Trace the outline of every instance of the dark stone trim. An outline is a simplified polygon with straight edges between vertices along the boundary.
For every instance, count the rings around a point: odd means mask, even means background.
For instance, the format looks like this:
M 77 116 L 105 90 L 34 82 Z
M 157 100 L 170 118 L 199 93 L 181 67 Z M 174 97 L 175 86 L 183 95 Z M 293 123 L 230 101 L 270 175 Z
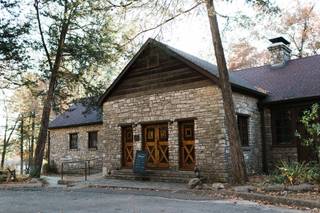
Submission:
M 169 120 L 156 120 L 152 121 L 142 121 L 137 123 L 143 125 L 152 124 L 156 124 L 167 123 L 171 122 L 170 123 L 173 121 Z
M 250 118 L 250 115 L 248 114 L 240 113 L 236 113 L 237 116 L 242 116 L 248 118 Z
M 120 123 L 119 122 L 118 127 L 129 127 L 134 125 L 134 123 Z
M 271 148 L 295 148 L 298 146 L 294 143 L 290 144 L 282 144 L 284 145 L 280 144 L 272 144 Z
M 197 117 L 188 117 L 186 118 L 179 118 L 174 120 L 175 122 L 188 121 L 197 120 Z

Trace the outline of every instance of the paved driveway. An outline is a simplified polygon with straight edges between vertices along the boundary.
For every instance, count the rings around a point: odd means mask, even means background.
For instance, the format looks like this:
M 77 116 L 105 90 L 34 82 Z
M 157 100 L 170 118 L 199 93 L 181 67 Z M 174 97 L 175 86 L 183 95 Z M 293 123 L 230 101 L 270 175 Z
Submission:
M 103 189 L 80 189 L 71 191 L 67 191 L 62 189 L 42 189 L 38 190 L 0 190 L 0 212 L 11 212 L 9 213 L 21 212 L 28 213 L 49 212 L 62 213 L 75 212 L 79 213 L 84 212 L 105 212 L 128 213 L 158 213 L 192 213 L 205 212 L 224 213 L 235 212 L 239 213 L 244 212 L 252 213 L 257 212 L 299 212 L 293 210 L 283 209 L 274 207 L 264 206 L 249 202 L 221 201 L 204 200 L 199 199 L 195 200 L 189 197 L 182 197 L 186 195 L 177 196 L 169 193 L 157 192 L 129 191 L 115 191 Z

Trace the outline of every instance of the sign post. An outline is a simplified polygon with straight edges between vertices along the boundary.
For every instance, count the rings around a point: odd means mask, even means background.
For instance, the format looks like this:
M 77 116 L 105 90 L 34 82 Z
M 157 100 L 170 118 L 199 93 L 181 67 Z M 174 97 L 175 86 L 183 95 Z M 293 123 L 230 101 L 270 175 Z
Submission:
M 134 164 L 133 168 L 133 172 L 139 174 L 145 174 L 145 167 L 148 155 L 146 151 L 138 150 L 136 152 Z

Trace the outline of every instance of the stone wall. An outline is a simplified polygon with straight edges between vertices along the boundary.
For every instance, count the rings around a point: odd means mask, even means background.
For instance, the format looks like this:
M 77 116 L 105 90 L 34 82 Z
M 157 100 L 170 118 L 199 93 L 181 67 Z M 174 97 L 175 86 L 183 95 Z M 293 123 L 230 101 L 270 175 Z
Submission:
M 237 93 L 234 96 L 234 100 L 236 113 L 244 114 L 249 116 L 248 119 L 249 146 L 245 147 L 242 147 L 247 168 L 249 174 L 262 173 L 262 141 L 261 126 L 260 113 L 258 107 L 258 100 L 252 97 L 251 97 Z
M 102 156 L 104 147 L 102 143 L 102 138 L 103 138 L 101 129 L 103 125 L 86 125 L 88 126 L 75 127 L 55 129 L 50 129 L 50 161 L 55 163 L 58 167 L 60 172 L 61 163 L 64 161 L 68 161 L 85 160 L 97 158 L 102 160 Z M 98 131 L 98 136 L 97 149 L 88 149 L 88 131 Z M 78 132 L 78 149 L 73 150 L 69 148 L 69 134 Z
M 196 164 L 200 169 L 203 175 L 216 181 L 226 181 L 229 176 L 228 164 L 229 160 L 229 151 L 225 128 L 225 119 L 222 101 L 221 90 L 216 86 L 213 85 L 205 87 L 166 92 L 114 100 L 105 102 L 103 106 L 103 143 L 105 144 L 104 173 L 109 175 L 113 170 L 121 168 L 121 124 L 133 124 L 133 131 L 135 135 L 139 135 L 139 141 L 134 141 L 134 151 L 141 149 L 142 139 L 141 131 L 142 127 L 141 123 L 151 121 L 171 120 L 168 122 L 169 132 L 169 158 L 171 170 L 179 170 L 179 153 L 178 130 L 178 123 L 175 119 L 191 118 L 195 118 L 195 148 Z M 257 159 L 261 157 L 261 139 L 260 128 L 259 124 L 260 119 L 256 104 L 258 100 L 238 94 L 235 94 L 236 107 L 237 111 L 250 116 L 249 132 L 250 145 L 246 153 L 246 157 L 247 161 L 255 161 L 250 164 L 249 168 L 258 171 L 261 167 L 261 161 Z

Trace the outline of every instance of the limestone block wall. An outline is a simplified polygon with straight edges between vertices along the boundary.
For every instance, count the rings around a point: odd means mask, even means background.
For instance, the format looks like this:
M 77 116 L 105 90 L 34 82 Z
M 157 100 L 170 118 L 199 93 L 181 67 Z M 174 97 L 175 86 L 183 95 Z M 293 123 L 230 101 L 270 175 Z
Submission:
M 139 135 L 139 141 L 134 141 L 134 151 L 141 149 L 142 139 L 142 134 L 141 130 L 143 122 L 162 121 L 169 120 L 168 124 L 169 132 L 169 158 L 171 170 L 179 170 L 179 155 L 178 124 L 177 120 L 187 118 L 195 118 L 195 148 L 196 164 L 200 169 L 202 173 L 210 179 L 226 181 L 229 176 L 228 164 L 229 160 L 229 150 L 225 127 L 225 118 L 220 89 L 216 86 L 212 86 L 159 93 L 119 99 L 105 102 L 103 106 L 103 132 L 105 143 L 104 173 L 109 174 L 116 169 L 121 169 L 121 124 L 132 124 L 135 135 Z M 249 135 L 250 145 L 245 152 L 247 161 L 251 163 L 248 169 L 258 171 L 261 167 L 261 146 L 260 119 L 259 112 L 257 108 L 257 100 L 240 94 L 235 94 L 234 98 L 237 111 L 250 116 L 249 127 Z
M 242 147 L 247 168 L 248 174 L 261 173 L 262 171 L 262 142 L 261 123 L 260 112 L 258 108 L 258 99 L 248 96 L 237 93 L 233 95 L 235 106 L 236 113 L 244 114 L 249 116 L 248 119 L 249 146 Z
M 58 167 L 60 172 L 61 163 L 64 161 L 89 160 L 88 159 L 98 158 L 102 160 L 102 156 L 104 152 L 103 140 L 102 131 L 102 124 L 98 125 L 91 125 L 76 127 L 53 129 L 50 130 L 50 160 L 55 163 Z M 88 131 L 98 131 L 98 138 L 97 149 L 88 149 Z M 69 148 L 69 134 L 78 132 L 78 149 L 74 150 Z
M 168 122 L 169 134 L 169 153 L 170 169 L 178 171 L 179 162 L 178 121 L 175 119 L 190 118 L 195 118 L 195 146 L 196 164 L 204 174 L 217 179 L 224 179 L 228 177 L 228 172 L 226 168 L 225 150 L 224 117 L 222 107 L 221 94 L 219 88 L 215 86 L 208 86 L 206 87 L 159 93 L 109 101 L 105 102 L 103 106 L 103 132 L 106 142 L 106 156 L 104 161 L 105 173 L 108 173 L 113 170 L 121 168 L 121 126 L 118 124 L 134 124 L 134 134 L 138 134 L 140 140 L 134 142 L 134 154 L 137 149 L 141 149 L 142 138 L 141 123 L 151 121 L 171 120 Z

